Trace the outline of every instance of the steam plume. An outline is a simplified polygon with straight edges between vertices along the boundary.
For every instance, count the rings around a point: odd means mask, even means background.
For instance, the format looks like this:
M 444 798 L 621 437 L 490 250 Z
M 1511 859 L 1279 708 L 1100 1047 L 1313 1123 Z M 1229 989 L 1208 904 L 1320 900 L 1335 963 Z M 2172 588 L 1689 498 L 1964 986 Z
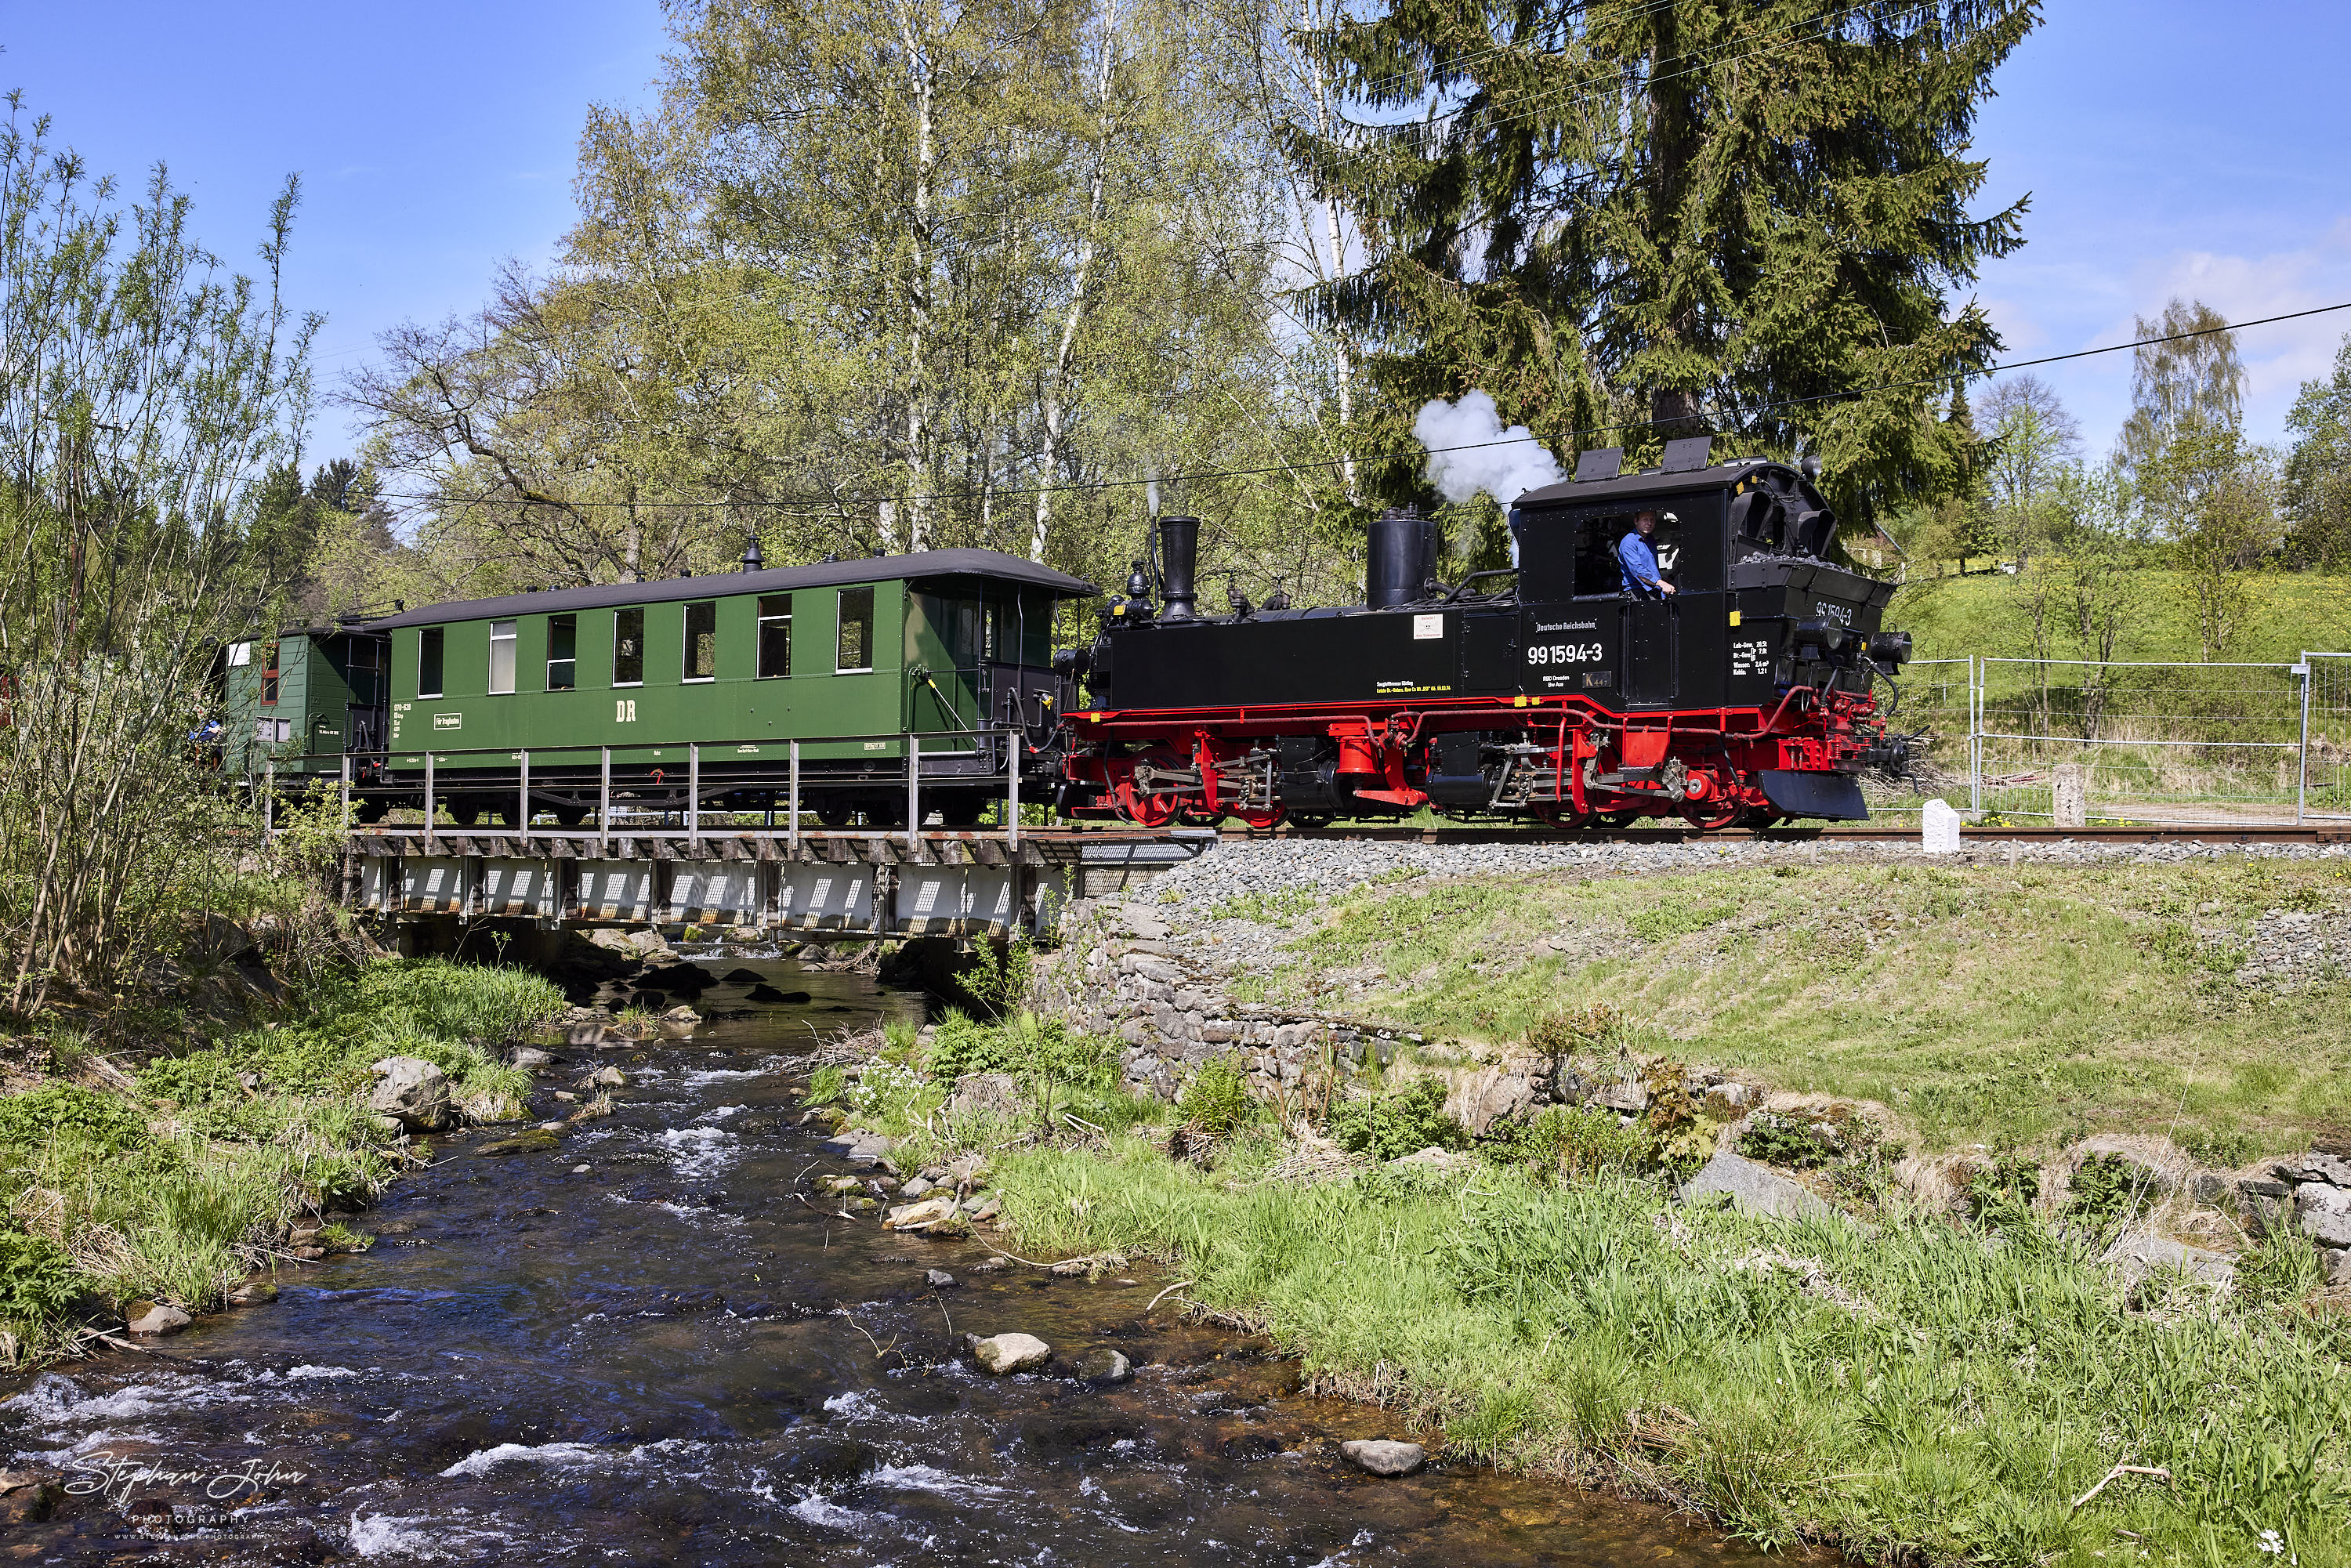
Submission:
M 1482 490 L 1508 507 L 1523 491 L 1562 481 L 1565 476 L 1555 456 L 1533 439 L 1526 426 L 1502 427 L 1493 398 L 1481 390 L 1471 390 L 1454 404 L 1437 399 L 1423 405 L 1415 421 L 1414 434 L 1429 451 L 1427 474 L 1430 482 L 1449 502 L 1463 503 Z

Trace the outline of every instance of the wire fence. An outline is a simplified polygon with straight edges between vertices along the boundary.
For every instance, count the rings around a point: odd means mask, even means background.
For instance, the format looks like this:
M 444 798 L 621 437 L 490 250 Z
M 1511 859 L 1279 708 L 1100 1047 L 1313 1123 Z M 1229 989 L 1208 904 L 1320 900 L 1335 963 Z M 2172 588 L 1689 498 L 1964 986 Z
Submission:
M 2293 663 L 2168 663 L 1975 657 L 1916 662 L 1907 668 L 1896 724 L 1916 737 L 1914 789 L 1876 790 L 1871 807 L 1877 815 L 1915 814 L 1932 795 L 1994 820 L 2084 826 L 2100 823 L 2212 827 L 2351 821 L 2351 653 L 2312 653 Z

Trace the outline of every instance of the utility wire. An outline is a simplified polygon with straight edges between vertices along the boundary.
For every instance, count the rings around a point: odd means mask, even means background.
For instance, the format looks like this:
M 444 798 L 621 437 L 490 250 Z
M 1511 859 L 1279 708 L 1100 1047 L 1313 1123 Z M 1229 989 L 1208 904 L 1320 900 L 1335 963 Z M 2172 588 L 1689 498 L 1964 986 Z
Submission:
M 1092 492 L 1167 484 L 1338 468 L 1350 462 L 1370 462 L 1411 455 L 1416 450 L 1432 455 L 1533 443 L 1531 435 L 1439 447 L 1415 446 L 1324 460 L 1294 461 L 1257 467 L 1176 472 L 1152 476 L 1061 483 L 1018 488 L 989 488 L 990 498 L 1076 491 Z M 782 502 L 754 500 L 538 500 L 529 504 L 580 508 L 637 507 L 651 510 L 686 507 L 732 507 L 830 517 L 851 507 L 974 499 L 976 491 L 946 491 L 915 496 L 872 495 Z M 2351 309 L 2351 299 L 2336 304 L 2066 353 L 1994 364 L 1980 373 L 1987 377 L 2012 371 L 2086 358 Z M 1879 392 L 1942 385 L 1968 375 L 1962 372 L 1890 382 L 1817 394 L 1776 399 L 1752 406 L 1741 424 L 1768 411 Z M 1562 434 L 1564 440 L 1687 423 L 1678 419 L 1617 422 Z M 381 499 L 448 503 L 450 497 L 379 492 Z M 491 498 L 486 495 L 459 499 L 459 505 L 476 505 Z M 518 504 L 522 497 L 508 497 L 503 504 Z

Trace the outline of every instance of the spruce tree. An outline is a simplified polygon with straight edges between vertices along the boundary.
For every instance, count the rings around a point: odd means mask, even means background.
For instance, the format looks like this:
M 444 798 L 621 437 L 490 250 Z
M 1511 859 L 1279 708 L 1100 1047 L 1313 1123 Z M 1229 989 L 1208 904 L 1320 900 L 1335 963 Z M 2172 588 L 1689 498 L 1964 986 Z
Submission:
M 1718 434 L 1717 453 L 1820 454 L 1839 499 L 1856 518 L 1963 486 L 1975 443 L 1966 421 L 1944 418 L 1965 379 L 1985 369 L 2000 340 L 1977 305 L 1949 306 L 1981 261 L 2020 245 L 2023 200 L 1985 218 L 1970 214 L 1986 167 L 1965 153 L 1992 71 L 2038 21 L 2038 0 L 1947 0 L 1942 5 L 1778 0 L 1385 0 L 1376 15 L 1329 29 L 1317 39 L 1357 109 L 1357 133 L 1299 147 L 1322 176 L 1379 211 L 1381 244 L 1363 274 L 1322 296 L 1322 307 L 1384 350 L 1369 366 L 1391 417 L 1407 423 L 1419 401 L 1479 386 L 1561 448 L 1623 444 L 1635 460 L 1677 434 Z M 1383 476 L 1391 491 L 1415 486 L 1417 464 L 1402 459 Z

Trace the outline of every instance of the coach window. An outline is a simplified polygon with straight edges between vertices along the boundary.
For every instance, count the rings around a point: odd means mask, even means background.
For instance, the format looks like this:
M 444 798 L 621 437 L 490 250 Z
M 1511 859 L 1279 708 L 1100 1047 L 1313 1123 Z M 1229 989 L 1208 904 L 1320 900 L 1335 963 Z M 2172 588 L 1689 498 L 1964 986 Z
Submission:
M 682 679 L 690 683 L 715 680 L 716 664 L 716 601 L 695 601 L 684 605 L 684 652 Z
M 633 686 L 643 685 L 645 611 L 639 606 L 614 612 L 614 629 L 612 682 L 613 686 Z
M 758 678 L 785 677 L 790 674 L 790 639 L 792 603 L 790 595 L 761 596 L 758 605 Z
M 424 630 L 421 635 L 417 695 L 421 698 L 443 696 L 444 645 L 444 629 L 435 627 Z
M 264 666 L 260 677 L 261 693 L 259 701 L 264 705 L 275 705 L 279 699 L 280 679 L 279 656 L 279 643 L 274 639 L 264 643 Z
M 516 688 L 517 621 L 492 621 L 489 632 L 488 693 L 492 695 L 512 694 Z
M 577 647 L 576 615 L 550 615 L 548 624 L 548 657 L 546 688 L 550 691 L 574 689 L 576 683 Z
M 839 598 L 839 633 L 836 673 L 866 673 L 873 668 L 874 589 L 868 586 L 840 590 Z

